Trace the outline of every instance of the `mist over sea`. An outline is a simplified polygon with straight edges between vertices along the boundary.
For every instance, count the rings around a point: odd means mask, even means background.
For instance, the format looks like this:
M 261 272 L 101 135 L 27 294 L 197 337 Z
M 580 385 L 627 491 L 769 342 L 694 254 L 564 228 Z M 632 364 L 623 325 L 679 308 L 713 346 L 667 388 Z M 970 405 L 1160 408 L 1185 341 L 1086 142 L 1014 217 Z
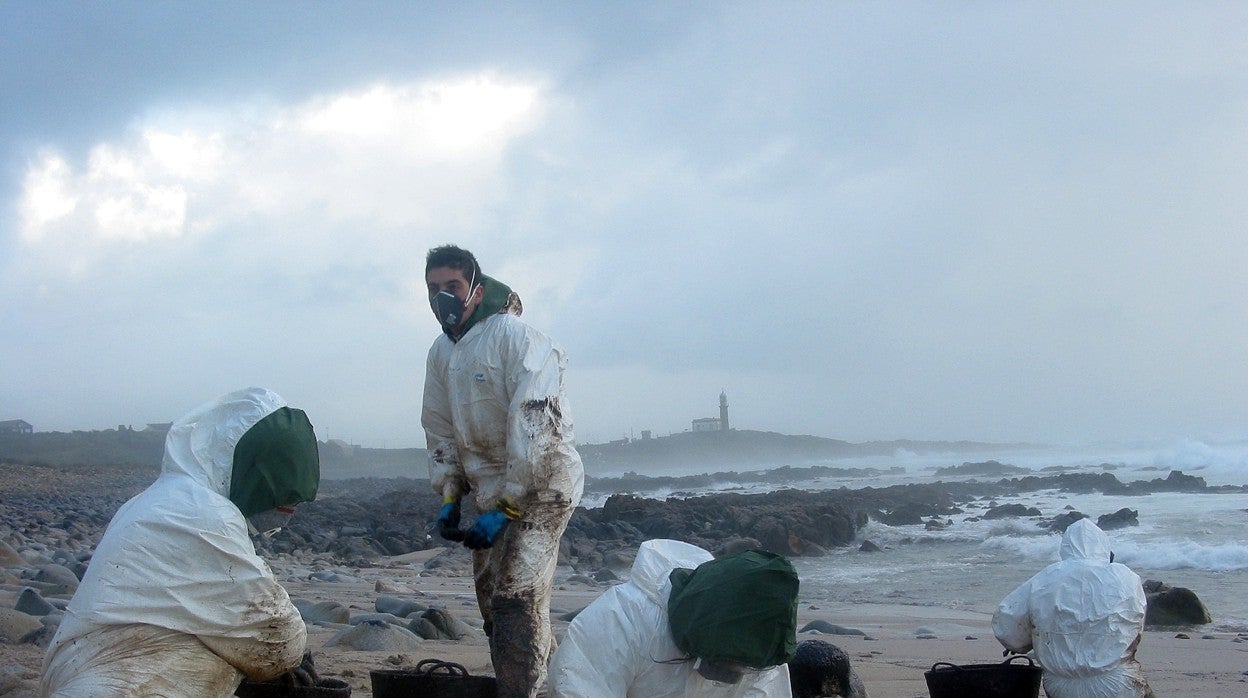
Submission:
M 1109 532 L 1117 560 L 1129 566 L 1142 577 L 1193 589 L 1210 610 L 1216 630 L 1248 631 L 1248 493 L 1189 494 L 1160 493 L 1137 496 L 1074 494 L 1049 490 L 993 498 L 948 519 L 953 524 L 942 530 L 925 530 L 924 525 L 890 526 L 873 521 L 858 536 L 885 549 L 883 553 L 860 553 L 857 545 L 835 550 L 827 557 L 794 559 L 802 580 L 802 601 L 832 608 L 842 604 L 914 605 L 917 619 L 922 617 L 921 607 L 953 608 L 984 615 L 984 621 L 966 632 L 990 632 L 986 620 L 1002 597 L 1041 568 L 1057 560 L 1060 536 L 1041 529 L 1033 518 L 970 521 L 993 504 L 1021 503 L 1039 509 L 1045 522 L 1073 508 L 1094 519 L 1126 507 L 1139 512 L 1139 525 Z M 873 477 L 830 477 L 792 483 L 791 487 L 810 491 L 974 479 L 936 475 L 935 469 L 991 459 L 1044 474 L 1059 472 L 1111 473 L 1122 482 L 1163 478 L 1173 469 L 1204 478 L 1209 486 L 1248 484 L 1248 443 L 1184 442 L 1159 446 L 1106 446 L 1049 448 L 960 455 L 898 452 L 889 457 L 831 460 L 821 464 L 842 468 L 872 468 L 886 472 Z M 633 493 L 654 498 L 730 491 L 746 493 L 775 490 L 775 484 L 721 482 L 698 491 L 661 489 Z M 587 497 L 583 505 L 600 507 L 606 495 Z M 660 473 L 666 475 L 697 474 L 677 469 Z M 623 473 L 590 473 L 597 476 L 617 476 Z

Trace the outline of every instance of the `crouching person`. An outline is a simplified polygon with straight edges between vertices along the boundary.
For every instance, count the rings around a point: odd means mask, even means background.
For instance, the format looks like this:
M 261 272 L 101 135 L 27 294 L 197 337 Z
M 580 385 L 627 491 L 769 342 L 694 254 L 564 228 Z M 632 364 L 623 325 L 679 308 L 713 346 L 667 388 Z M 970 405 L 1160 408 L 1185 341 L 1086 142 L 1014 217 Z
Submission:
M 1135 657 L 1144 626 L 1146 599 L 1139 576 L 1123 564 L 1114 563 L 1108 536 L 1090 520 L 1082 519 L 1067 527 L 1060 545 L 1060 561 L 1049 565 L 1011 592 L 1000 604 L 991 621 L 995 635 L 1008 652 L 1023 653 L 1033 651 L 1043 670 L 1043 687 L 1049 698 L 1153 698 L 1154 694 L 1143 677 Z
M 640 546 L 628 582 L 609 589 L 576 616 L 554 656 L 550 674 L 552 696 L 568 698 L 609 698 L 644 697 L 791 698 L 787 661 L 794 658 L 798 577 L 787 559 L 760 551 L 748 551 L 717 559 L 701 548 L 675 540 L 650 540 Z
M 194 410 L 174 423 L 167 437 L 161 473 L 152 485 L 122 506 L 112 519 L 48 649 L 41 677 L 40 696 L 104 698 L 116 696 L 231 697 L 244 677 L 259 681 L 273 678 L 299 666 L 306 645 L 306 629 L 299 614 L 265 562 L 257 556 L 249 535 L 250 521 L 270 530 L 300 502 L 314 500 L 319 482 L 319 462 L 314 431 L 303 411 L 289 408 L 281 397 L 264 389 L 253 388 L 232 393 Z

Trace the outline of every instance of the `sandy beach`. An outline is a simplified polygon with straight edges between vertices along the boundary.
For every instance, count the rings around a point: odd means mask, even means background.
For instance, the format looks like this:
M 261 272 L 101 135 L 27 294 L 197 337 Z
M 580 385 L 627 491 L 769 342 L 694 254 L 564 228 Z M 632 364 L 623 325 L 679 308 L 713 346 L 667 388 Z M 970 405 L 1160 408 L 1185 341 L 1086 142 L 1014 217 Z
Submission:
M 799 608 L 799 627 L 817 619 L 865 632 L 866 636 L 799 634 L 799 641 L 814 636 L 844 648 L 873 698 L 915 698 L 929 695 L 923 674 L 936 662 L 963 664 L 995 663 L 1001 660 L 1001 649 L 989 630 L 990 610 L 972 612 L 931 607 L 870 605 L 836 607 L 804 603 Z M 1248 694 L 1248 638 L 1236 634 L 1188 630 L 1183 638 L 1179 631 L 1147 631 L 1139 654 L 1146 676 L 1159 696 L 1240 697 Z M 293 598 L 342 603 L 354 615 L 373 612 L 378 595 L 402 596 L 405 592 L 423 604 L 441 607 L 471 625 L 480 626 L 470 579 L 429 573 L 423 563 L 437 551 L 422 552 L 380 560 L 377 566 L 363 569 L 333 568 L 353 581 L 325 582 L 309 579 L 283 580 Z M 323 646 L 341 627 L 309 625 L 309 646 L 321 675 L 347 680 L 356 696 L 371 696 L 369 670 L 411 667 L 423 659 L 432 658 L 459 663 L 473 674 L 492 674 L 489 655 L 483 636 L 459 642 L 425 640 L 416 653 L 366 652 Z M 34 680 L 44 651 L 33 645 L 0 644 L 0 697 L 33 696 Z M 568 625 L 559 616 L 585 606 L 605 588 L 558 582 L 552 601 L 552 618 L 556 634 L 560 637 Z M 11 608 L 20 588 L 9 583 L 0 588 L 0 605 Z M 282 576 L 280 564 L 274 568 Z
M 348 565 L 330 553 L 275 554 L 268 562 L 293 599 L 341 604 L 353 617 L 375 612 L 378 596 L 408 598 L 426 606 L 440 608 L 479 630 L 463 641 L 423 640 L 414 652 L 366 652 L 324 645 L 346 626 L 315 623 L 309 625 L 309 648 L 322 675 L 347 680 L 356 696 L 371 696 L 369 670 L 411 667 L 428 657 L 459 663 L 473 674 L 493 674 L 463 548 L 435 548 Z M 872 698 L 915 698 L 929 695 L 923 674 L 935 663 L 982 664 L 1001 662 L 1001 648 L 990 631 L 992 607 L 840 602 L 830 603 L 816 598 L 802 593 L 798 628 L 814 620 L 862 631 L 866 635 L 826 635 L 799 633 L 799 640 L 817 637 L 845 649 Z M 13 609 L 36 564 L 58 549 L 90 550 L 116 505 L 151 481 L 150 471 L 101 470 L 81 471 L 2 465 L 0 475 L 8 475 L 0 510 L 0 536 L 28 559 L 0 567 L 0 608 Z M 1138 655 L 1145 674 L 1158 696 L 1248 697 L 1248 634 L 1239 626 L 1214 623 L 1197 629 L 1147 630 Z M 33 696 L 44 649 L 36 644 L 0 643 L 0 698 Z M 564 565 L 557 570 L 551 617 L 556 637 L 561 637 L 569 623 L 562 618 L 584 607 L 607 588 Z M 75 521 L 63 520 L 56 509 L 77 511 Z M 49 594 L 49 599 L 67 599 L 66 594 Z

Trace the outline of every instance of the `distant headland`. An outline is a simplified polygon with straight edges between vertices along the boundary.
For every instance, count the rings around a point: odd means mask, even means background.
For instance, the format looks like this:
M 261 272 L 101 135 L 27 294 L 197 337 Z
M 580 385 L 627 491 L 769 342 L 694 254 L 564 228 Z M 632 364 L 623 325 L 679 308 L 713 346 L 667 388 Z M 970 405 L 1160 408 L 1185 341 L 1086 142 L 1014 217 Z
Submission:
M 668 469 L 767 467 L 808 464 L 842 459 L 894 455 L 900 451 L 921 454 L 968 454 L 1039 448 L 1035 444 L 898 440 L 857 443 L 821 437 L 748 430 L 688 431 L 664 436 L 620 440 L 607 443 L 577 445 L 590 473 L 621 472 L 628 470 L 662 471 Z M 119 428 L 110 430 L 0 434 L 0 460 L 11 463 L 58 466 L 90 465 L 95 466 L 128 465 L 159 467 L 162 458 L 166 425 L 152 425 L 144 429 Z M 319 442 L 323 469 L 331 471 L 366 471 L 372 474 L 412 475 L 411 468 L 423 470 L 428 459 L 424 448 L 387 449 L 362 447 L 336 440 Z

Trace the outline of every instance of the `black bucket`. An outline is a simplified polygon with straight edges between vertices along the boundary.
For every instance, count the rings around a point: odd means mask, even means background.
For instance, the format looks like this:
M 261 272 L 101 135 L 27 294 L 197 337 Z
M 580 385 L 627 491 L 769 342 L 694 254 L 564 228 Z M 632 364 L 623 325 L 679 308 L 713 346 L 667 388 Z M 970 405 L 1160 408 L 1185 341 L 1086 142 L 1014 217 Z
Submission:
M 999 664 L 955 665 L 945 662 L 939 662 L 933 665 L 931 670 L 924 673 L 931 698 L 965 698 L 973 696 L 980 698 L 1037 698 L 1041 685 L 1042 670 L 1032 662 L 1030 656 L 1012 656 Z M 1020 658 L 1027 661 L 1027 665 L 1011 663 Z
M 315 686 L 293 686 L 288 683 L 283 683 L 275 681 L 259 682 L 243 681 L 235 692 L 235 696 L 243 698 L 349 698 L 352 689 L 348 683 L 339 679 L 325 678 L 319 680 Z
M 374 698 L 406 698 L 413 695 L 422 698 L 497 698 L 496 678 L 485 676 L 471 676 L 462 665 L 433 659 L 427 659 L 419 662 L 416 668 L 411 670 L 371 670 L 370 677 Z

